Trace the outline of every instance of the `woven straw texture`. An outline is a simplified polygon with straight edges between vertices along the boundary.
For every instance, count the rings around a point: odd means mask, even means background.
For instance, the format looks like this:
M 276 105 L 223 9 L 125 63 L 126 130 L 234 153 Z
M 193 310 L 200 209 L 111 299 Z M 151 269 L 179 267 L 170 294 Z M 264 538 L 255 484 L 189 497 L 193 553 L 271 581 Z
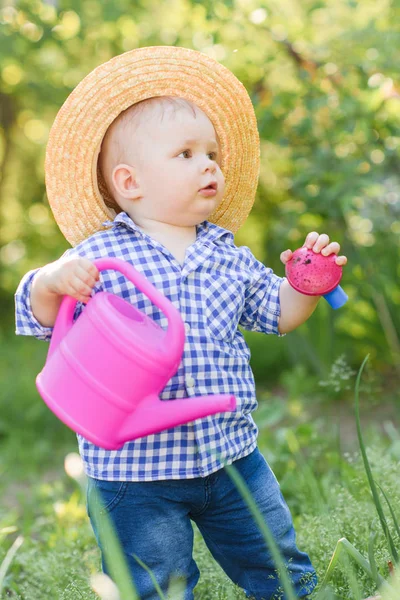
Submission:
M 58 113 L 50 132 L 45 163 L 46 190 L 51 208 L 62 233 L 73 246 L 103 228 L 103 222 L 114 218 L 119 209 L 114 210 L 106 188 L 98 173 L 97 160 L 102 140 L 109 126 L 119 114 L 133 104 L 154 96 L 174 96 L 186 98 L 195 104 L 209 117 L 220 139 L 222 157 L 221 168 L 225 178 L 224 198 L 209 220 L 235 233 L 246 219 L 253 205 L 259 176 L 260 148 L 256 118 L 250 98 L 243 84 L 224 66 L 201 52 L 185 48 L 169 46 L 154 46 L 136 49 L 117 56 L 96 68 L 83 79 L 68 97 Z

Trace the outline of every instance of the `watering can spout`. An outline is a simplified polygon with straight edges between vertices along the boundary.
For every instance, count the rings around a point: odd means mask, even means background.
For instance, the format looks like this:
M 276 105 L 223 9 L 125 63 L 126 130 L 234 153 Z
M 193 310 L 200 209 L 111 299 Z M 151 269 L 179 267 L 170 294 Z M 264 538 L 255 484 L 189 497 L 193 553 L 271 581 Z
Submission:
M 139 405 L 129 417 L 125 420 L 118 436 L 121 444 L 134 439 L 156 433 L 204 417 L 221 412 L 232 411 L 236 408 L 236 401 L 235 396 L 228 394 L 223 395 L 201 396 L 189 398 L 163 401 L 155 394 L 151 394 L 141 401 Z

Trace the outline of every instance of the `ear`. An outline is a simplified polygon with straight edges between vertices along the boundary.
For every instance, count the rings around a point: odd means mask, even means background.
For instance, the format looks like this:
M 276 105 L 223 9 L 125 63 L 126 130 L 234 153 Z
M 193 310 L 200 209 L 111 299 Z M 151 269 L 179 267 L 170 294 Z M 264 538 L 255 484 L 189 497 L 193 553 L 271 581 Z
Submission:
M 119 164 L 113 169 L 112 176 L 112 182 L 118 194 L 122 197 L 128 199 L 134 199 L 139 198 L 142 194 L 137 178 L 136 169 L 130 165 L 124 164 Z

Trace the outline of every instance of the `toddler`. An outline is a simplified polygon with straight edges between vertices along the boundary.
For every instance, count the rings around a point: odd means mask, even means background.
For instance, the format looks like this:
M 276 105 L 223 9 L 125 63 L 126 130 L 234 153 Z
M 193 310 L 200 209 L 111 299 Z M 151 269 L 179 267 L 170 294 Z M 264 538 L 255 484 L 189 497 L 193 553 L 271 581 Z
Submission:
M 97 271 L 92 260 L 103 257 L 116 257 L 131 263 L 178 308 L 185 324 L 186 338 L 181 364 L 160 395 L 163 401 L 208 394 L 235 394 L 237 409 L 202 419 L 126 443 L 119 451 L 106 451 L 78 435 L 79 448 L 88 478 L 88 511 L 96 537 L 102 552 L 102 569 L 108 572 L 98 528 L 102 524 L 90 514 L 91 496 L 96 489 L 119 537 L 139 597 L 144 600 L 159 598 L 149 573 L 134 559 L 134 554 L 150 568 L 165 594 L 172 575 L 185 578 L 185 600 L 191 600 L 200 573 L 192 555 L 194 522 L 213 556 L 231 580 L 255 600 L 284 598 L 276 567 L 257 524 L 223 466 L 232 463 L 245 481 L 279 547 L 299 599 L 308 597 L 316 584 L 316 574 L 306 553 L 298 550 L 291 515 L 273 473 L 257 447 L 257 428 L 251 414 L 257 407 L 254 378 L 249 364 L 250 351 L 239 328 L 283 336 L 310 317 L 319 300 L 299 293 L 254 257 L 248 247 L 236 247 L 233 234 L 245 219 L 253 202 L 258 174 L 258 141 L 255 117 L 246 91 L 230 71 L 212 59 L 192 50 L 166 46 L 133 50 L 101 66 L 84 80 L 88 93 L 81 83 L 63 107 L 51 134 L 46 161 L 46 182 L 50 204 L 62 231 L 74 246 L 54 262 L 25 274 L 16 293 L 17 334 L 30 335 L 49 341 L 61 299 L 66 293 L 79 301 L 75 313 L 76 319 L 92 295 L 103 289 L 120 295 L 165 327 L 167 318 L 135 286 L 116 271 Z M 310 232 L 304 245 L 326 255 L 339 252 L 339 243 L 329 241 L 328 235 Z M 283 264 L 291 258 L 291 249 L 281 253 Z M 344 265 L 347 257 L 336 257 L 337 264 Z

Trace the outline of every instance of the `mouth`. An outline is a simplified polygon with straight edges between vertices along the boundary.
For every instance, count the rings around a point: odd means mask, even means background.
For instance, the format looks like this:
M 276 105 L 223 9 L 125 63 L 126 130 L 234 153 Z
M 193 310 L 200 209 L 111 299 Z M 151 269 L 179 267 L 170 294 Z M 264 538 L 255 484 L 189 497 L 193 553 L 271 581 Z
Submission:
M 218 187 L 218 183 L 216 182 L 212 182 L 207 186 L 205 187 L 200 189 L 199 191 L 208 190 L 213 190 L 217 191 Z

